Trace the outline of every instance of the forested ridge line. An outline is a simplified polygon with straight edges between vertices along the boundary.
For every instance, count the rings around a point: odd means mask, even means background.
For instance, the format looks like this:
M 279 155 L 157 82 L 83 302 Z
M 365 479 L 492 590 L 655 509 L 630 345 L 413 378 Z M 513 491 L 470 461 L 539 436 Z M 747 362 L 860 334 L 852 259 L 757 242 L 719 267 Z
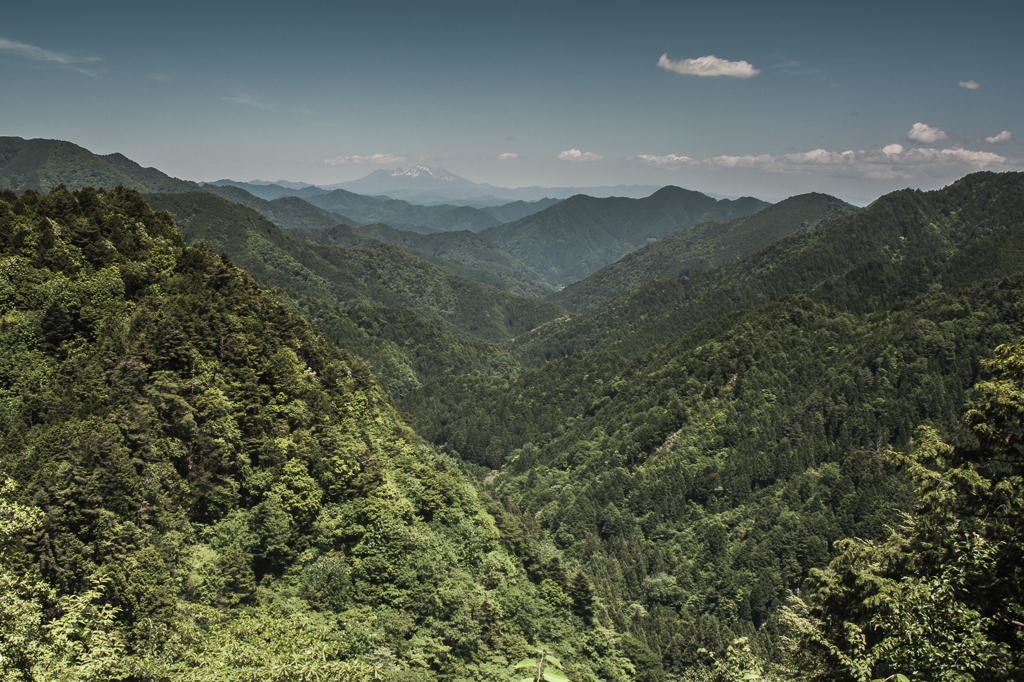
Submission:
M 940 257 L 995 238 L 1000 232 L 1024 228 L 1024 173 L 973 173 L 944 188 L 929 192 L 903 190 L 884 195 L 862 211 L 839 219 L 812 233 L 785 237 L 736 262 L 700 272 L 688 278 L 655 280 L 644 284 L 619 297 L 572 318 L 559 318 L 515 339 L 511 351 L 530 367 L 574 353 L 610 349 L 629 356 L 672 340 L 703 321 L 788 294 L 806 293 L 859 267 L 894 264 Z M 915 287 L 905 292 L 894 286 L 878 309 L 886 309 L 901 295 L 907 300 L 927 291 Z M 992 264 L 1003 271 L 982 269 L 988 276 L 1011 275 L 1023 266 L 998 259 Z M 931 283 L 942 286 L 940 277 Z M 830 302 L 827 295 L 818 299 Z

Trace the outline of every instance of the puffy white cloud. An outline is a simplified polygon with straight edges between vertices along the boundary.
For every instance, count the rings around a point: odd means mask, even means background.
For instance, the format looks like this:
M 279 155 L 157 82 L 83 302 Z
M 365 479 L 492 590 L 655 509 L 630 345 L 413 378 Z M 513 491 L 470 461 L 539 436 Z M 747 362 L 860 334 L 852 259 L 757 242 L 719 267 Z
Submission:
M 1002 144 L 1008 142 L 1012 137 L 1012 132 L 1005 130 L 1000 133 L 994 136 L 988 137 L 985 138 L 985 141 L 990 144 Z
M 518 158 L 519 155 L 515 153 L 503 153 L 498 156 L 498 160 L 510 160 Z
M 959 87 L 964 89 L 973 90 L 977 90 L 982 88 L 981 84 L 973 80 L 968 81 L 959 81 Z
M 406 163 L 407 157 L 390 154 L 377 153 L 369 156 L 340 156 L 334 159 L 325 159 L 323 163 L 329 165 L 360 164 L 385 165 L 401 165 Z
M 749 63 L 745 61 L 734 62 L 721 59 L 711 55 L 694 59 L 674 60 L 668 59 L 667 53 L 662 55 L 658 62 L 657 66 L 666 70 L 685 75 L 709 76 L 728 76 L 746 79 L 751 78 L 761 73 L 761 69 L 756 69 Z
M 598 161 L 604 158 L 603 156 L 589 152 L 583 152 L 577 149 L 570 149 L 570 150 L 559 152 L 558 157 L 559 159 L 567 161 L 576 161 L 580 162 L 589 161 Z
M 0 38 L 0 51 L 24 57 L 32 60 L 60 65 L 90 76 L 96 76 L 95 72 L 75 66 L 77 64 L 101 61 L 95 57 L 79 57 L 55 52 L 35 46 Z
M 693 158 L 671 154 L 667 155 L 640 155 L 636 158 L 640 161 L 649 165 L 667 168 L 677 168 L 681 166 L 693 163 Z
M 959 148 L 940 149 L 928 148 L 907 148 L 899 144 L 890 144 L 879 150 L 849 150 L 841 152 L 819 149 L 782 155 L 763 154 L 738 156 L 724 155 L 698 160 L 672 155 L 661 156 L 641 155 L 635 158 L 636 162 L 672 169 L 683 167 L 717 170 L 744 169 L 779 174 L 813 174 L 840 177 L 907 181 L 924 177 L 952 177 L 979 170 L 1007 171 L 1024 169 L 1024 162 L 1009 159 L 991 152 L 975 151 Z
M 909 139 L 928 144 L 931 144 L 939 140 L 948 138 L 948 134 L 940 129 L 933 127 L 921 122 L 916 122 L 906 136 Z

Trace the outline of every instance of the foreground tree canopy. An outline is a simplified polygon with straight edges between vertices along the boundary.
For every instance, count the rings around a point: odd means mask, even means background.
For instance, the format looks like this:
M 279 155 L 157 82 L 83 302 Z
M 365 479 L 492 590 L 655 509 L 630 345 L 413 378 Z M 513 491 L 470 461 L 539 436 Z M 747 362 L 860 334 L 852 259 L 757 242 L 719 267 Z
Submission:
M 0 665 L 10 679 L 361 679 L 386 672 L 405 680 L 440 674 L 500 680 L 541 642 L 556 644 L 576 663 L 574 679 L 625 679 L 633 665 L 618 649 L 619 634 L 590 620 L 592 592 L 518 516 L 480 493 L 451 458 L 438 454 L 410 431 L 376 386 L 367 365 L 332 346 L 308 325 L 288 313 L 227 260 L 201 245 L 185 246 L 167 213 L 153 213 L 135 191 L 121 189 L 0 195 L 0 403 L 4 610 Z

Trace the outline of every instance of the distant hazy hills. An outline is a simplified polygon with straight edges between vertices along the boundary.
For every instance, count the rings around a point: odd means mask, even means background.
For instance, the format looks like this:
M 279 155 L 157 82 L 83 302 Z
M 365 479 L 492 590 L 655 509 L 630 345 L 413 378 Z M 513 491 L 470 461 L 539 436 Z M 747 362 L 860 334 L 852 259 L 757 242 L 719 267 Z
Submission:
M 600 198 L 578 195 L 515 222 L 484 230 L 481 234 L 530 267 L 555 287 L 566 286 L 617 260 L 629 252 L 678 230 L 688 228 L 701 222 L 722 221 L 751 214 L 770 205 L 757 199 L 746 197 L 736 200 L 716 200 L 701 193 L 669 186 L 643 199 Z
M 512 201 L 534 201 L 550 197 L 562 199 L 580 193 L 598 197 L 619 196 L 639 198 L 656 191 L 659 186 L 641 185 L 627 186 L 623 185 L 582 188 L 560 188 L 528 187 L 513 189 L 498 187 L 488 184 L 476 183 L 439 168 L 420 165 L 407 169 L 378 170 L 363 178 L 333 186 L 352 192 L 375 195 L 380 194 L 422 204 L 444 203 L 459 200 L 471 200 L 491 202 Z

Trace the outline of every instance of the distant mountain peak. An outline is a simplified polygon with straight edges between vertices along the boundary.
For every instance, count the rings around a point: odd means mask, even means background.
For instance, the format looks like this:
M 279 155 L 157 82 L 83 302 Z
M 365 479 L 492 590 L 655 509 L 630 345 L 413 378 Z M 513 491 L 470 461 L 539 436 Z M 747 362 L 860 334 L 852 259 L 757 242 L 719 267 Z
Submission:
M 455 182 L 459 181 L 466 182 L 466 180 L 442 168 L 435 168 L 424 165 L 417 165 L 407 169 L 397 168 L 387 174 L 396 178 L 400 177 L 405 178 L 419 178 L 426 177 L 447 182 Z

